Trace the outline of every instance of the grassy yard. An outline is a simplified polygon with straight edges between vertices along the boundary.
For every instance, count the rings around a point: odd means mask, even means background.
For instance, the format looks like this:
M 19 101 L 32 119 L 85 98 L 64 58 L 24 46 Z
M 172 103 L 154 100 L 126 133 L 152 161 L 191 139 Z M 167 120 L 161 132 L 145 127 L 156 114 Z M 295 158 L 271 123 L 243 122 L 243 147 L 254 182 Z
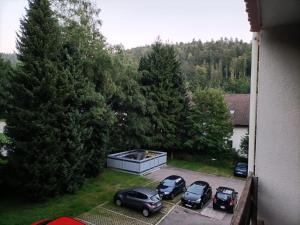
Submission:
M 118 189 L 133 186 L 144 185 L 150 181 L 140 176 L 133 175 L 106 169 L 99 177 L 88 180 L 82 189 L 74 194 L 70 194 L 59 197 L 59 196 L 42 203 L 27 203 L 17 198 L 0 196 L 0 225 L 28 225 L 32 222 L 44 218 L 53 218 L 64 215 L 67 216 L 77 216 L 82 213 L 90 210 L 94 207 L 106 201 L 111 201 L 114 194 Z
M 229 160 L 213 160 L 209 158 L 203 157 L 205 158 L 198 157 L 194 158 L 190 157 L 190 158 L 183 157 L 179 159 L 179 157 L 176 158 L 172 160 L 168 159 L 168 165 L 180 168 L 188 169 L 190 170 L 208 173 L 218 175 L 220 176 L 231 177 L 233 176 L 233 167 L 234 167 L 233 163 Z

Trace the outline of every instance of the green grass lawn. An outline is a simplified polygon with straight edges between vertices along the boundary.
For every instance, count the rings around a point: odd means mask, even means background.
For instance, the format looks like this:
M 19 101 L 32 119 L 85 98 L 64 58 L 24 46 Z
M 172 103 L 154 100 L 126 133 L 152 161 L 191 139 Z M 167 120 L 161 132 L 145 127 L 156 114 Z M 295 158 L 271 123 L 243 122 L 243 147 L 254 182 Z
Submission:
M 77 216 L 82 213 L 90 210 L 94 207 L 106 201 L 111 201 L 114 194 L 118 189 L 133 186 L 144 185 L 150 181 L 140 176 L 124 173 L 106 169 L 99 177 L 88 180 L 81 190 L 73 194 L 68 194 L 63 196 L 59 196 L 42 203 L 28 203 L 17 198 L 0 196 L 0 225 L 28 225 L 32 222 L 44 218 L 53 218 L 61 216 Z
M 233 167 L 234 167 L 233 163 L 229 160 L 212 160 L 209 158 L 205 158 L 201 159 L 201 157 L 196 157 L 198 158 L 188 159 L 184 159 L 186 158 L 180 159 L 176 159 L 170 160 L 169 158 L 167 164 L 175 167 L 187 169 L 195 171 L 203 172 L 218 175 L 220 176 L 231 177 L 233 176 Z

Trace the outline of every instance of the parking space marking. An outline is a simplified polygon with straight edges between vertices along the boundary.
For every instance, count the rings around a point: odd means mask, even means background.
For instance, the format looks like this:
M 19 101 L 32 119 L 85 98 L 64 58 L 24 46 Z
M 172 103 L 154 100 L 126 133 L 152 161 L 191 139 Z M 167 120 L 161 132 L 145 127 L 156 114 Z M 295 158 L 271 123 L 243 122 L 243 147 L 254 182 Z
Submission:
M 201 213 L 197 211 L 183 206 L 179 205 L 176 205 L 179 207 L 188 211 L 190 211 L 194 213 L 198 214 L 202 216 L 202 214 Z
M 171 209 L 154 225 L 157 225 L 161 223 L 174 209 L 177 205 L 175 205 L 177 204 L 173 205 Z
M 94 224 L 85 220 L 79 218 L 75 218 L 75 219 L 80 221 L 88 225 L 94 225 Z
M 105 208 L 101 206 L 98 207 L 100 208 L 116 214 L 121 215 L 126 217 L 140 222 L 144 224 L 153 225 L 152 223 L 148 223 L 139 219 L 126 215 L 112 210 Z

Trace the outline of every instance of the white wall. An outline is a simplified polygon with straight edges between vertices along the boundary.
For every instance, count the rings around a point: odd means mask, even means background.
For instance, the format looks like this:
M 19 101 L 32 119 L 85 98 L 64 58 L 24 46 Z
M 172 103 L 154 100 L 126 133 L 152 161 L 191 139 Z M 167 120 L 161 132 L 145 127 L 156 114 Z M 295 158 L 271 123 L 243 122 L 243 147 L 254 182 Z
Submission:
M 260 32 L 259 66 L 258 77 L 257 112 L 256 142 L 255 175 L 259 178 L 258 187 L 258 216 L 265 221 L 265 224 L 272 225 L 300 225 L 300 27 L 293 26 L 293 27 L 278 28 L 270 30 L 264 30 Z
M 255 160 L 256 136 L 256 116 L 257 112 L 256 108 L 257 102 L 257 85 L 258 63 L 258 57 L 259 51 L 258 49 L 259 37 L 258 33 L 253 33 L 252 44 L 251 68 L 251 79 L 250 102 L 249 123 L 249 137 L 248 158 L 248 170 L 249 174 L 250 172 L 254 173 L 255 169 L 254 164 Z
M 248 128 L 246 127 L 234 127 L 233 132 L 233 134 L 231 138 L 232 142 L 232 147 L 236 149 L 237 150 L 241 149 L 240 148 L 240 144 L 242 139 L 248 132 Z
M 5 122 L 0 122 L 0 133 L 3 133 L 4 132 L 4 128 L 6 124 Z

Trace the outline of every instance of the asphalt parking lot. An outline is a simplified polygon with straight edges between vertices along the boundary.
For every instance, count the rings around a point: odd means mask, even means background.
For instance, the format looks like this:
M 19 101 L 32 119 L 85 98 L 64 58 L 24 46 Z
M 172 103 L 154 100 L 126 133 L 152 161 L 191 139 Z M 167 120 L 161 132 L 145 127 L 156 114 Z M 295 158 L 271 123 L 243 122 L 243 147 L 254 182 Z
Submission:
M 212 209 L 212 201 L 208 202 L 203 209 L 190 209 L 180 205 L 180 195 L 171 200 L 163 201 L 164 207 L 160 212 L 154 214 L 149 217 L 144 217 L 141 212 L 126 208 L 127 207 L 118 207 L 112 202 L 105 202 L 87 212 L 77 217 L 88 225 L 194 225 L 198 224 L 205 225 L 229 225 L 233 215 L 222 211 L 217 211 Z M 217 187 L 222 186 L 227 186 L 233 188 L 240 193 L 241 193 L 246 181 L 239 179 L 222 177 L 178 168 L 166 166 L 156 171 L 150 173 L 145 176 L 152 181 L 144 185 L 146 186 L 154 188 L 160 181 L 170 175 L 175 174 L 181 176 L 186 180 L 186 184 L 188 185 L 197 180 L 203 180 L 208 182 L 213 188 L 213 195 Z
M 176 205 L 160 223 L 160 225 L 166 225 L 170 224 L 175 225 L 180 225 L 184 224 L 189 225 L 199 224 L 204 225 L 226 225 L 230 224 L 232 214 L 217 210 L 213 210 L 212 205 L 212 201 L 207 203 L 203 209 L 190 209 L 183 207 L 177 201 Z M 209 183 L 213 190 L 213 194 L 214 196 L 217 187 L 221 186 L 225 186 L 233 188 L 239 193 L 239 197 L 243 189 L 245 184 L 245 180 L 233 178 L 224 177 L 203 173 L 172 167 L 166 166 L 145 176 L 155 181 L 160 181 L 169 176 L 175 174 L 180 176 L 184 178 L 187 186 L 197 180 L 201 180 L 205 181 Z M 181 197 L 176 197 L 179 199 Z

